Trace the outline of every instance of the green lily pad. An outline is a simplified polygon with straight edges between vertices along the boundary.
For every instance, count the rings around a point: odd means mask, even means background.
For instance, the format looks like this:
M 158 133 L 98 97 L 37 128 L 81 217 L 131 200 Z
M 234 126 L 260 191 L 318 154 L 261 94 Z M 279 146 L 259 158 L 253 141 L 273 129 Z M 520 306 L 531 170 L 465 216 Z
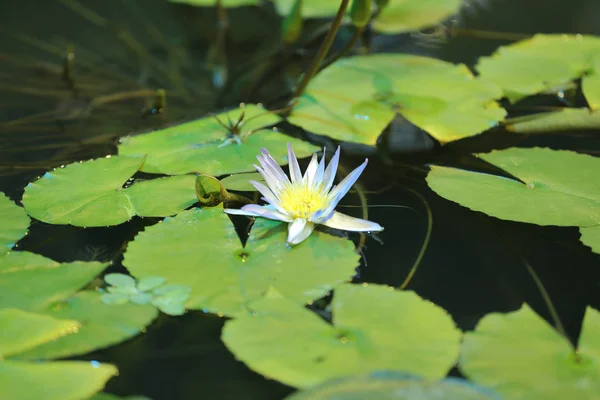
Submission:
M 218 0 L 168 0 L 169 2 L 176 3 L 187 4 L 192 6 L 203 7 L 215 7 Z M 255 5 L 259 5 L 259 0 L 221 0 L 223 7 L 230 8 L 244 6 Z
M 237 174 L 231 175 L 220 180 L 221 184 L 228 190 L 241 191 L 255 192 L 256 188 L 248 182 L 251 180 L 258 182 L 264 183 L 264 177 L 258 172 L 253 173 L 247 173 Z
M 91 262 L 75 262 L 62 264 L 37 254 L 26 252 L 12 252 L 0 258 L 0 308 L 17 308 L 28 311 L 43 312 L 49 309 L 56 303 L 66 299 L 89 282 L 106 267 L 109 263 Z
M 256 221 L 246 245 L 242 247 L 235 230 L 221 207 L 187 210 L 172 218 L 166 218 L 162 223 L 147 228 L 130 243 L 124 257 L 123 263 L 138 280 L 151 275 L 163 275 L 170 284 L 180 284 L 189 286 L 192 292 L 185 304 L 188 309 L 197 309 L 231 316 L 240 312 L 245 312 L 247 304 L 263 296 L 271 286 L 299 305 L 321 297 L 341 282 L 349 280 L 354 274 L 359 258 L 351 241 L 319 232 L 314 232 L 306 242 L 294 248 L 286 247 L 286 225 L 260 219 Z
M 30 219 L 24 209 L 18 206 L 1 192 L 0 193 L 0 214 L 2 217 L 2 223 L 0 227 L 0 257 L 10 251 L 16 242 L 26 234 L 30 223 Z
M 474 77 L 465 65 L 456 65 L 427 57 L 393 54 L 376 54 L 342 59 L 319 73 L 312 81 L 289 117 L 290 122 L 312 132 L 340 140 L 375 145 L 378 137 L 394 117 L 397 112 L 441 142 L 448 142 L 475 135 L 488 129 L 504 118 L 506 112 L 493 99 L 502 97 L 502 92 L 496 85 Z
M 527 96 L 540 93 L 569 82 L 580 77 L 592 67 L 592 60 L 600 50 L 600 38 L 592 36 L 553 34 L 538 34 L 529 39 L 509 45 L 500 47 L 491 57 L 481 57 L 476 68 L 481 76 L 498 84 L 504 91 L 506 96 L 510 101 L 515 102 Z
M 585 228 L 580 228 L 581 237 L 580 238 L 581 242 L 590 247 L 593 252 L 600 254 L 600 226 L 593 227 Z
M 0 325 L 2 328 L 0 331 L 0 358 L 12 355 L 68 334 L 76 332 L 80 326 L 79 322 L 72 320 L 61 320 L 44 315 L 27 312 L 16 309 L 0 309 Z
M 583 77 L 582 82 L 582 89 L 586 99 L 591 109 L 596 110 L 600 109 L 600 72 L 593 72 Z
M 541 225 L 572 226 L 588 227 L 600 224 L 600 187 L 597 180 L 597 171 L 600 171 L 600 158 L 568 151 L 558 151 L 544 148 L 522 149 L 517 147 L 478 155 L 480 158 L 502 169 L 521 181 L 489 174 L 473 172 L 449 167 L 432 166 L 427 178 L 428 186 L 439 195 L 473 210 L 482 212 L 497 218 Z
M 596 111 L 591 111 L 586 108 L 565 108 L 558 111 L 538 113 L 505 120 L 505 127 L 508 131 L 523 134 L 531 134 L 559 132 L 569 132 L 575 130 L 594 130 L 600 128 L 600 112 Z
M 234 355 L 256 372 L 294 387 L 306 388 L 319 384 L 329 379 L 384 369 L 396 369 L 422 375 L 427 379 L 438 379 L 443 377 L 454 364 L 458 355 L 461 334 L 448 314 L 442 309 L 411 292 L 394 291 L 392 287 L 377 285 L 360 285 L 342 284 L 335 289 L 332 305 L 333 325 L 327 323 L 315 313 L 281 298 L 268 298 L 255 302 L 251 307 L 253 312 L 238 316 L 225 324 L 221 339 Z
M 312 145 L 268 129 L 262 129 L 281 121 L 280 117 L 255 105 L 248 105 L 217 115 L 223 123 L 228 124 L 228 115 L 234 125 L 244 112 L 244 119 L 240 127 L 241 142 L 223 143 L 228 137 L 228 131 L 213 117 L 207 117 L 146 134 L 122 138 L 119 147 L 119 154 L 140 156 L 147 155 L 147 159 L 141 170 L 145 172 L 170 174 L 174 175 L 194 172 L 214 176 L 239 172 L 253 171 L 257 155 L 263 147 L 268 149 L 272 156 L 280 163 L 287 163 L 287 142 L 291 143 L 298 158 L 305 157 L 320 149 Z
M 418 376 L 408 374 L 397 371 L 377 371 L 367 374 L 355 375 L 331 380 L 312 388 L 298 392 L 286 397 L 286 400 L 368 400 L 372 399 L 383 400 L 500 400 L 497 396 L 487 389 L 479 387 L 463 379 L 451 378 L 433 382 L 425 380 Z
M 104 388 L 107 381 L 113 376 L 117 375 L 117 368 L 109 364 L 101 364 L 96 362 L 67 361 L 43 363 L 35 363 L 16 361 L 0 361 L 0 399 L 37 400 L 78 400 L 85 399 Z
M 460 357 L 460 369 L 474 382 L 492 388 L 507 399 L 548 400 L 560 400 L 572 398 L 580 400 L 597 399 L 600 392 L 600 313 L 588 307 L 584 321 L 578 349 L 576 353 L 569 342 L 526 305 L 518 311 L 506 314 L 489 314 L 481 320 L 474 331 L 465 334 Z
M 463 0 L 390 0 L 387 6 L 385 6 L 378 17 L 374 20 L 373 27 L 376 31 L 389 34 L 395 34 L 418 30 L 433 26 L 439 23 L 457 12 L 463 4 Z
M 46 223 L 91 227 L 116 225 L 128 221 L 134 216 L 153 217 L 173 215 L 195 203 L 194 176 L 168 177 L 138 182 L 127 188 L 122 187 L 144 163 L 144 158 L 115 156 L 79 163 L 73 163 L 61 169 L 46 173 L 41 179 L 28 185 L 23 196 L 24 207 L 31 216 Z
M 52 317 L 64 319 L 72 319 L 80 322 L 82 326 L 77 333 L 62 337 L 57 340 L 44 344 L 19 354 L 18 359 L 40 359 L 63 358 L 86 353 L 113 345 L 128 339 L 138 334 L 156 318 L 157 312 L 154 307 L 131 304 L 113 305 L 106 305 L 100 301 L 101 293 L 90 291 L 82 291 L 62 303 L 58 304 L 46 313 Z
M 334 1 L 310 0 L 303 0 L 302 9 L 302 16 L 305 18 L 325 18 L 335 16 L 341 3 Z M 289 14 L 296 0 L 271 0 L 274 4 L 277 13 L 284 16 Z

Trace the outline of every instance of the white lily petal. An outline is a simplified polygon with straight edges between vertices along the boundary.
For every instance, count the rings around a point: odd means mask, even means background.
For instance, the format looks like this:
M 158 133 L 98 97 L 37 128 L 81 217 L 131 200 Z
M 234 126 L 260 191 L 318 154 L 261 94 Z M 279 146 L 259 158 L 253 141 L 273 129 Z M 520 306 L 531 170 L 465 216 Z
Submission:
M 277 197 L 275 197 L 271 190 L 266 186 L 261 183 L 256 181 L 250 180 L 249 183 L 253 185 L 263 196 L 263 199 L 274 207 L 279 212 L 283 213 L 286 211 L 279 206 L 279 201 Z
M 365 159 L 365 160 L 360 166 L 355 169 L 338 184 L 329 194 L 330 198 L 330 205 L 331 209 L 335 208 L 340 200 L 344 197 L 360 176 L 366 167 L 369 159 Z
M 291 222 L 292 218 L 280 212 L 273 210 L 269 209 L 265 207 L 254 204 L 250 204 L 243 206 L 240 210 L 232 209 L 225 209 L 224 211 L 229 214 L 238 215 L 242 215 L 259 217 L 263 217 L 268 219 L 277 220 L 285 222 Z
M 302 178 L 302 174 L 296 157 L 294 153 L 290 143 L 287 144 L 288 150 L 288 154 L 289 170 L 292 183 L 299 182 Z
M 317 156 L 316 152 L 312 157 L 303 177 L 304 182 L 307 182 L 308 186 L 312 186 L 317 169 L 318 165 Z
M 266 171 L 262 168 L 256 165 L 254 165 L 255 169 L 261 174 L 268 186 L 275 196 L 278 197 L 279 192 L 281 187 L 281 185 L 279 181 L 270 171 Z
M 296 245 L 308 238 L 314 229 L 314 224 L 304 219 L 296 219 L 288 225 L 288 233 L 287 242 L 291 245 Z
M 273 157 L 272 157 L 265 148 L 261 149 L 262 155 L 262 162 L 260 157 L 259 159 L 264 169 L 270 171 L 277 179 L 283 183 L 285 182 L 289 183 L 289 179 L 281 167 Z
M 322 157 L 317 167 L 317 168 L 313 182 L 313 187 L 317 188 L 321 185 L 322 185 L 324 173 L 325 165 L 326 152 L 326 148 L 324 148 Z
M 340 151 L 340 145 L 338 147 L 324 172 L 322 192 L 324 193 L 328 192 L 331 188 L 333 184 L 338 167 L 339 163 Z
M 324 222 L 320 223 L 331 228 L 347 231 L 360 232 L 364 232 L 381 231 L 384 229 L 380 225 L 374 222 L 349 216 L 339 212 L 334 212 L 332 216 Z

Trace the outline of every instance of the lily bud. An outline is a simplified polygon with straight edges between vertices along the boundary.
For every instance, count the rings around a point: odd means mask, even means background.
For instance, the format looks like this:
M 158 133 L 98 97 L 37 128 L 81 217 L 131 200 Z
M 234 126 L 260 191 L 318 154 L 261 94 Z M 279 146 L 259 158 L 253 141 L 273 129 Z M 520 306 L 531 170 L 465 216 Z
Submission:
M 363 28 L 369 21 L 371 17 L 372 9 L 372 0 L 353 0 L 350 12 L 351 18 L 353 25 L 357 28 Z
M 294 43 L 300 36 L 302 32 L 303 24 L 302 12 L 303 0 L 296 0 L 282 24 L 282 36 L 283 42 L 287 45 Z

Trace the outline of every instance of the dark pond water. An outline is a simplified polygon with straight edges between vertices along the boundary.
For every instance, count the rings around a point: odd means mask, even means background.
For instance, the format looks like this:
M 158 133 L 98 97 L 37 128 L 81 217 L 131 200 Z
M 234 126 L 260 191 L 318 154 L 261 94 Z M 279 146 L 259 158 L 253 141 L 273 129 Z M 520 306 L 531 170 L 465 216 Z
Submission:
M 157 1 L 85 1 L 92 14 L 77 12 L 70 1 L 14 0 L 0 14 L 0 190 L 19 201 L 25 185 L 46 170 L 67 163 L 115 153 L 116 136 L 141 131 L 248 101 L 275 105 L 286 93 L 286 74 L 293 76 L 313 56 L 318 40 L 296 55 L 278 53 L 278 19 L 268 11 L 244 8 L 230 12 L 232 30 L 227 49 L 230 81 L 221 92 L 211 87 L 212 73 L 203 65 L 216 34 L 214 9 L 194 10 Z M 593 153 L 600 151 L 597 133 L 529 138 L 493 132 L 440 148 L 411 126 L 401 122 L 393 125 L 388 142 L 374 154 L 362 181 L 369 190 L 370 218 L 385 225 L 382 243 L 369 238 L 357 280 L 399 285 L 406 277 L 420 249 L 427 229 L 427 212 L 422 200 L 411 191 L 416 191 L 426 200 L 434 216 L 430 245 L 409 288 L 447 309 L 462 329 L 471 329 L 485 313 L 513 311 L 525 301 L 547 319 L 550 315 L 524 262 L 530 263 L 551 296 L 570 337 L 577 339 L 585 306 L 600 307 L 600 259 L 578 243 L 577 228 L 547 228 L 495 220 L 442 199 L 430 191 L 423 181 L 427 163 L 472 164 L 469 153 L 493 148 L 541 145 Z M 293 389 L 260 377 L 235 360 L 219 340 L 223 319 L 193 311 L 180 318 L 162 316 L 142 335 L 118 346 L 83 357 L 117 364 L 121 375 L 111 381 L 106 390 L 118 394 L 143 394 L 155 399 L 281 399 Z M 458 16 L 460 29 L 516 33 L 555 32 L 600 34 L 600 2 L 593 0 L 476 0 Z M 114 260 L 110 271 L 121 270 L 121 246 L 143 228 L 157 220 L 139 219 L 114 228 L 84 229 L 35 223 L 19 247 L 62 261 L 82 259 Z M 432 47 L 411 35 L 372 38 L 373 51 L 418 53 L 472 65 L 479 56 L 487 54 L 508 40 L 490 40 L 467 33 Z M 177 93 L 178 87 L 185 87 L 184 94 L 168 95 L 167 115 L 139 118 L 148 94 L 137 96 L 132 91 L 166 86 L 168 93 Z M 67 42 L 75 45 L 79 96 L 74 102 L 60 77 Z M 188 58 L 180 81 L 167 79 L 155 61 L 181 56 L 183 48 Z M 128 91 L 120 101 L 107 101 L 85 118 L 55 123 L 55 114 L 83 113 L 91 100 Z M 125 33 L 138 38 L 142 51 L 136 55 L 116 37 Z M 346 155 L 347 167 L 356 166 L 365 154 Z M 259 68 L 267 75 L 258 87 L 251 88 Z M 536 99 L 532 106 L 558 104 L 554 98 Z M 306 35 L 316 32 L 323 22 L 311 22 Z M 93 68 L 107 71 L 90 78 L 85 76 Z M 345 204 L 358 205 L 357 196 L 349 195 Z M 390 208 L 381 205 L 402 205 L 410 208 Z M 512 109 L 514 115 L 528 110 Z M 359 214 L 359 208 L 344 211 Z M 20 118 L 20 123 L 5 123 Z

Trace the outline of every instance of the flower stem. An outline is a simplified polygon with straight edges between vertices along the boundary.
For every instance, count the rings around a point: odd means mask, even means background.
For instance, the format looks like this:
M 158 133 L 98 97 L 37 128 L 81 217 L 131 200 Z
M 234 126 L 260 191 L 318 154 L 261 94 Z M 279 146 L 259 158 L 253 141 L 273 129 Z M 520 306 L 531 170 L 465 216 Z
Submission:
M 341 0 L 340 6 L 335 18 L 332 23 L 330 29 L 321 46 L 308 71 L 303 76 L 301 81 L 297 87 L 291 104 L 292 106 L 290 112 L 297 103 L 299 98 L 304 92 L 309 82 L 317 72 L 322 62 L 326 56 L 334 40 L 338 30 L 341 24 L 350 0 Z

